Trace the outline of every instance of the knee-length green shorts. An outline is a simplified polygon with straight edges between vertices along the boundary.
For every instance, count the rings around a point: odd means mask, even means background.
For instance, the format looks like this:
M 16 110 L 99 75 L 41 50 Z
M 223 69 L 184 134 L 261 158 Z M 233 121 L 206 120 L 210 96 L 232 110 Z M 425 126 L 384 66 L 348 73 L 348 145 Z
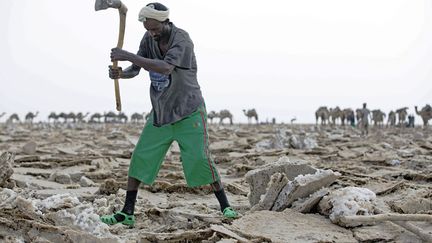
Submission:
M 187 117 L 177 122 L 159 127 L 153 126 L 153 115 L 148 119 L 132 155 L 128 175 L 141 181 L 142 183 L 150 185 L 154 182 L 165 157 L 166 153 L 173 141 L 175 141 L 179 144 L 183 169 L 186 180 L 189 187 L 194 187 L 209 184 L 219 180 L 219 174 L 210 155 L 209 146 L 207 124 L 207 114 L 204 106 L 200 106 L 197 110 Z

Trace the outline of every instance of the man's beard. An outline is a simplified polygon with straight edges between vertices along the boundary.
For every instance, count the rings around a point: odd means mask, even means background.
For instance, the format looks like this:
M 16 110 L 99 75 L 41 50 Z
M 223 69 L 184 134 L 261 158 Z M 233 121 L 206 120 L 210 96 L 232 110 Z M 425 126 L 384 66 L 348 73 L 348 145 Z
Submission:
M 154 36 L 153 35 L 153 39 L 157 42 L 162 41 L 160 40 L 168 39 L 170 34 L 169 28 L 168 26 L 164 26 L 162 31 L 160 35 Z

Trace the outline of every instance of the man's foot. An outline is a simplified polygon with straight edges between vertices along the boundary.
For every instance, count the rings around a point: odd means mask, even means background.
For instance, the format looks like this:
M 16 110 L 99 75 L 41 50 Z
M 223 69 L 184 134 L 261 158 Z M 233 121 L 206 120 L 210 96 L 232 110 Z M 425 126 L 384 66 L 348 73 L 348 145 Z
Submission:
M 110 215 L 104 215 L 100 217 L 101 221 L 109 225 L 113 225 L 118 223 L 122 223 L 124 225 L 133 226 L 135 223 L 135 219 L 134 215 L 130 215 L 119 211 L 114 214 Z
M 227 207 L 223 210 L 223 214 L 225 218 L 228 218 L 233 219 L 238 217 L 238 213 L 233 209 L 231 207 Z

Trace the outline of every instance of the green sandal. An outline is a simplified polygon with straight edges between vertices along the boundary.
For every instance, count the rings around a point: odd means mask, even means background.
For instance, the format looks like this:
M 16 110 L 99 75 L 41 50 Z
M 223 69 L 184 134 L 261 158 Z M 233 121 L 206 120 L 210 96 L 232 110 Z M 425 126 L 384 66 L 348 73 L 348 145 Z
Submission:
M 238 217 L 238 213 L 233 209 L 230 207 L 228 207 L 223 210 L 223 214 L 225 218 L 233 219 Z
M 100 217 L 100 220 L 104 223 L 109 225 L 113 225 L 118 223 L 122 223 L 124 225 L 133 226 L 135 223 L 135 219 L 134 215 L 129 215 L 119 211 L 114 214 L 110 215 L 105 215 Z M 118 220 L 114 216 L 118 214 L 124 216 L 124 220 L 120 221 L 116 221 Z

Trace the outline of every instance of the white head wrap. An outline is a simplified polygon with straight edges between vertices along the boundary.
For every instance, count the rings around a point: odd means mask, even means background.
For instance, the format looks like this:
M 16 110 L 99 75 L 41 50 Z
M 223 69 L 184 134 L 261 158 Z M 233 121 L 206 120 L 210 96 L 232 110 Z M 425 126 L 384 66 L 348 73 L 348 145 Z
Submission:
M 152 4 L 149 5 L 144 7 L 140 11 L 138 20 L 142 22 L 146 21 L 147 18 L 149 18 L 157 20 L 161 22 L 162 22 L 168 19 L 169 17 L 169 9 L 165 11 L 155 9 L 154 5 Z

